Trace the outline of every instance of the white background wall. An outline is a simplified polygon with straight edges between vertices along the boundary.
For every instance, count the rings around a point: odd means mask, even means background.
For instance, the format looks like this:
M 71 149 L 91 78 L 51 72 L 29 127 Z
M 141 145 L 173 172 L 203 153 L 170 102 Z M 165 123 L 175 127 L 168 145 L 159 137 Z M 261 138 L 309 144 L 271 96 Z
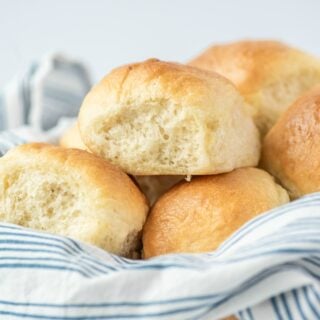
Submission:
M 92 68 L 94 80 L 99 78 L 113 67 L 128 62 L 154 57 L 184 62 L 212 43 L 230 41 L 241 38 L 273 38 L 280 39 L 314 53 L 320 55 L 320 0 L 269 0 L 265 1 L 253 0 L 106 0 L 0 0 L 0 89 L 3 84 L 32 61 L 49 52 L 57 50 L 85 60 Z

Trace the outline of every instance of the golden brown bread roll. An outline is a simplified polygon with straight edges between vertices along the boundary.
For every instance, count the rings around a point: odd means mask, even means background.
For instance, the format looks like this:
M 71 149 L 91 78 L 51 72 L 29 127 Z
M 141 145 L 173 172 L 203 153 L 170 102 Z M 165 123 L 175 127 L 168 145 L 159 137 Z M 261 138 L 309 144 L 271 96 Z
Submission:
M 165 191 L 167 191 L 171 187 L 178 182 L 183 179 L 183 176 L 133 176 L 133 178 L 139 186 L 148 199 L 151 206 Z M 80 149 L 85 150 L 87 149 L 82 140 L 79 131 L 77 123 L 76 123 L 66 131 L 60 140 L 60 145 L 66 148 L 76 148 Z
M 291 197 L 296 198 L 309 193 L 320 191 L 320 85 L 314 88 L 297 100 L 280 118 L 264 139 L 261 166 L 278 178 L 282 185 L 288 190 Z
M 114 70 L 92 89 L 86 97 L 82 105 L 79 116 L 79 126 L 82 139 L 86 146 L 94 153 L 107 159 L 128 173 L 135 175 L 173 175 L 212 174 L 230 171 L 238 167 L 256 165 L 259 157 L 259 134 L 248 112 L 246 104 L 231 82 L 219 75 L 188 66 L 151 59 L 143 62 L 124 66 Z
M 276 121 L 280 115 L 297 97 L 317 83 L 320 83 L 320 59 L 276 41 L 240 41 L 222 45 L 216 45 L 211 47 L 190 62 L 190 65 L 209 70 L 218 72 L 232 81 L 250 104 L 256 108 L 255 119 L 257 125 L 263 135 L 269 130 Z
M 280 186 L 276 184 L 272 176 L 260 169 L 254 168 L 241 168 L 228 173 L 212 176 L 195 177 L 189 182 L 182 182 L 172 188 L 157 201 L 148 217 L 143 230 L 143 254 L 145 258 L 171 253 L 188 253 L 205 252 L 214 250 L 234 232 L 249 220 L 266 211 L 289 201 L 288 193 Z
M 36 229 L 71 237 L 93 244 L 113 253 L 126 256 L 134 256 L 140 245 L 139 235 L 145 221 L 148 209 L 145 198 L 127 175 L 106 161 L 87 152 L 75 149 L 69 149 L 43 144 L 26 144 L 13 149 L 0 159 L 0 220 Z
M 76 123 L 66 130 L 62 136 L 59 142 L 59 143 L 62 147 L 69 148 L 74 148 L 84 150 L 86 150 L 90 152 L 83 142 L 80 135 L 77 121 Z

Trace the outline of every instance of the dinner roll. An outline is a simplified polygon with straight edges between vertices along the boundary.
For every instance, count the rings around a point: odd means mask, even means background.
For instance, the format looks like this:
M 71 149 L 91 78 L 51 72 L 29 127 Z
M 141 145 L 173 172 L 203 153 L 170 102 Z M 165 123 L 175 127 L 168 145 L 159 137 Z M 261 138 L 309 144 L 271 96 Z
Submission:
M 268 171 L 278 178 L 282 185 L 288 190 L 291 197 L 296 198 L 309 193 L 320 191 L 320 85 L 314 88 L 300 98 L 284 113 L 276 124 L 270 131 L 265 138 L 263 145 L 263 153 L 261 165 Z
M 165 191 L 166 191 L 175 184 L 179 181 L 183 179 L 183 176 L 132 176 L 132 177 L 141 189 L 148 199 L 151 206 Z M 76 148 L 86 150 L 86 147 L 82 141 L 77 124 L 75 124 L 66 131 L 60 140 L 60 145 L 67 148 Z
M 272 126 L 280 115 L 297 97 L 317 83 L 320 83 L 320 60 L 306 53 L 276 41 L 241 41 L 228 44 L 212 46 L 200 55 L 190 62 L 190 65 L 202 68 L 208 70 L 218 72 L 232 81 L 250 104 L 256 108 L 255 121 L 262 134 L 265 134 Z
M 247 221 L 268 210 L 288 202 L 289 198 L 287 192 L 280 186 L 276 184 L 272 176 L 260 169 L 254 168 L 241 168 L 228 173 L 212 176 L 195 177 L 189 182 L 184 181 L 175 186 L 161 197 L 156 203 L 150 213 L 143 230 L 143 254 L 145 258 L 171 253 L 188 253 L 205 252 L 215 250 L 218 246 Z
M 144 197 L 127 175 L 106 161 L 85 151 L 74 149 L 69 149 L 43 144 L 26 144 L 13 149 L 0 159 L 0 221 L 17 224 L 39 230 L 71 237 L 100 247 L 110 252 L 125 256 L 134 256 L 140 245 L 139 236 L 147 215 L 148 207 Z
M 78 124 L 77 122 L 68 129 L 66 131 L 62 136 L 59 142 L 60 146 L 67 148 L 74 148 L 78 149 L 85 150 L 89 151 L 83 142 L 79 132 Z
M 123 66 L 114 70 L 108 75 L 89 92 L 82 105 L 79 116 L 79 126 L 82 139 L 86 146 L 94 153 L 101 156 L 122 168 L 125 172 L 135 175 L 169 175 L 212 174 L 229 171 L 238 167 L 256 165 L 259 157 L 259 134 L 247 110 L 247 106 L 231 82 L 216 74 L 188 66 L 151 59 L 140 63 Z

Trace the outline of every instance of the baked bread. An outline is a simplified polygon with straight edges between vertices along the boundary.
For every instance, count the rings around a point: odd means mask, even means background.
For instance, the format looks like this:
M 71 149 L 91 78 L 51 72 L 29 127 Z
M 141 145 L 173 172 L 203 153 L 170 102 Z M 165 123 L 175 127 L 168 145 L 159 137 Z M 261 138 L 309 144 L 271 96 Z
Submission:
M 275 176 L 288 191 L 292 198 L 296 198 L 309 193 L 320 191 L 320 85 L 318 85 L 300 98 L 284 113 L 276 124 L 270 131 L 264 139 L 261 166 Z
M 214 250 L 233 233 L 245 223 L 256 216 L 268 210 L 288 202 L 289 198 L 287 192 L 280 186 L 276 184 L 272 176 L 260 169 L 254 168 L 241 168 L 228 173 L 212 176 L 193 177 L 192 182 L 181 182 L 166 193 L 157 201 L 149 215 L 143 230 L 143 258 L 148 258 L 169 253 L 189 253 L 206 252 Z
M 87 152 L 75 149 L 69 149 L 43 144 L 26 144 L 13 149 L 0 159 L 0 221 L 16 224 L 35 229 L 71 237 L 100 247 L 110 252 L 120 255 L 134 257 L 140 245 L 140 235 L 148 211 L 148 207 L 145 198 L 128 176 L 106 161 Z
M 79 131 L 78 124 L 77 122 L 68 129 L 64 133 L 60 139 L 59 143 L 61 147 L 70 148 L 74 148 L 84 150 L 86 150 L 90 152 L 85 145 L 82 140 Z
M 206 70 L 215 71 L 230 79 L 237 87 L 246 99 L 248 103 L 254 106 L 256 110 L 255 115 L 255 121 L 263 136 L 269 130 L 276 121 L 280 115 L 296 98 L 316 84 L 320 82 L 320 60 L 308 54 L 277 41 L 240 41 L 228 44 L 212 46 L 189 63 L 189 64 Z
M 166 191 L 179 181 L 183 179 L 183 176 L 132 176 L 132 177 L 141 189 L 148 199 L 151 206 L 165 191 Z M 79 131 L 77 123 L 76 123 L 65 132 L 60 140 L 60 145 L 66 148 L 76 148 L 80 149 L 85 150 L 87 149 L 82 140 Z
M 259 134 L 247 110 L 247 106 L 231 82 L 216 74 L 188 66 L 151 59 L 143 62 L 124 66 L 114 70 L 108 75 L 89 92 L 82 105 L 79 116 L 80 134 L 85 145 L 94 153 L 103 157 L 132 175 L 169 175 L 212 174 L 230 171 L 238 167 L 256 165 L 259 157 Z

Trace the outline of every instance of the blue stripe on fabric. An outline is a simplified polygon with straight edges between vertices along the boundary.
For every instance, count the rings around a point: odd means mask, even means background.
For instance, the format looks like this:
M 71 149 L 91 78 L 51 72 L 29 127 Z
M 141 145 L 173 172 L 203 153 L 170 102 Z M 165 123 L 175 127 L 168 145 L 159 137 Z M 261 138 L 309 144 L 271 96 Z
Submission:
M 316 317 L 316 319 L 320 319 L 320 314 L 316 309 L 313 304 L 311 300 L 309 292 L 311 292 L 306 288 L 308 287 L 303 287 L 303 292 L 305 297 L 305 301 L 306 301 L 310 309 Z
M 273 308 L 273 310 L 277 320 L 283 320 L 282 316 L 281 315 L 279 307 L 277 303 L 276 298 L 272 297 L 270 300 L 271 304 Z
M 319 302 L 320 305 L 320 297 L 318 293 L 313 286 L 310 286 L 310 288 Z
M 303 260 L 302 262 L 305 266 L 307 263 L 307 265 L 309 264 L 313 266 L 313 267 L 317 267 L 317 270 L 320 277 L 320 268 L 319 263 L 316 262 L 310 259 L 307 260 Z M 320 279 L 319 277 L 318 279 Z
M 59 316 L 47 315 L 35 314 L 31 314 L 19 312 L 0 311 L 0 316 L 1 314 L 5 315 L 18 316 L 26 318 L 35 319 L 40 319 L 71 320 L 83 320 L 88 319 L 92 320 L 105 319 L 137 319 L 155 317 L 163 317 L 175 315 L 183 313 L 188 313 L 203 308 L 203 306 L 196 306 L 192 307 L 188 307 L 171 310 L 160 312 L 153 312 L 141 314 L 121 314 L 119 313 L 111 315 L 84 316 L 62 316 L 64 317 Z
M 38 307 L 61 308 L 89 308 L 122 307 L 126 306 L 130 307 L 152 305 L 173 304 L 182 302 L 204 300 L 215 298 L 226 298 L 227 295 L 224 293 L 216 294 L 199 296 L 182 298 L 173 299 L 169 300 L 144 302 L 120 302 L 108 303 L 90 304 L 86 303 L 76 304 L 68 304 L 30 303 L 22 303 L 6 301 L 0 301 L 0 304 L 4 304 L 20 306 L 34 306 Z M 288 268 L 281 268 L 278 266 L 272 270 L 266 270 L 259 274 L 255 277 L 251 278 L 246 282 L 242 284 L 240 288 L 237 289 L 234 295 L 239 293 L 244 289 L 250 288 L 260 281 L 265 280 L 268 276 L 273 275 L 275 271 L 284 271 Z
M 81 269 L 89 275 L 93 276 L 103 274 L 103 272 L 96 270 L 97 272 L 94 273 L 91 268 L 85 265 L 81 264 L 77 264 L 71 260 L 66 259 L 54 258 L 44 257 L 46 258 L 42 258 L 22 257 L 12 257 L 9 256 L 5 257 L 0 257 L 0 261 L 6 261 L 10 262 L 13 261 L 17 261 L 32 262 L 30 261 L 37 262 L 60 262 L 68 264 Z
M 168 311 L 160 313 L 151 313 L 135 315 L 129 314 L 131 315 L 121 315 L 117 314 L 117 318 L 143 318 L 153 316 L 163 316 L 181 313 L 184 312 L 189 312 L 193 310 L 197 310 L 206 306 L 208 303 L 205 305 L 197 306 L 189 308 L 182 308 Z M 208 312 L 210 312 L 214 308 L 220 305 L 225 301 L 219 301 L 218 302 L 212 305 Z M 87 319 L 100 319 L 98 315 L 94 317 L 87 317 Z M 114 319 L 112 318 L 116 316 L 115 315 L 111 315 L 107 317 L 104 318 L 109 319 Z M 77 319 L 80 317 L 67 317 L 64 319 Z M 46 316 L 36 315 L 36 316 L 41 318 L 46 319 Z M 49 316 L 53 319 L 59 319 L 59 317 L 57 318 L 53 316 Z M 229 300 L 230 296 L 221 300 Z M 35 315 L 26 315 L 30 317 L 32 317 Z M 282 319 L 281 314 L 278 319 Z M 284 268 L 284 270 L 287 270 L 287 268 Z M 243 290 L 239 291 L 243 293 Z
M 39 64 L 37 63 L 32 63 L 27 73 L 23 79 L 22 78 L 21 89 L 21 95 L 23 102 L 24 109 L 23 111 L 24 123 L 27 124 L 29 123 L 29 116 L 32 104 L 31 99 L 31 91 L 30 86 L 31 88 L 31 82 L 34 75 L 39 68 Z
M 278 248 L 279 244 L 286 245 L 291 244 L 307 245 L 311 245 L 320 244 L 320 238 L 314 239 L 315 238 L 306 239 L 306 235 L 303 240 L 289 239 L 286 241 L 269 241 L 260 245 L 260 241 L 258 248 L 254 247 L 243 249 L 241 251 L 237 258 L 232 259 L 231 257 L 228 261 L 236 261 L 249 258 L 250 257 L 258 255 L 262 256 L 266 254 L 281 252 L 283 253 L 286 251 L 289 253 L 310 253 L 314 252 L 315 254 L 319 253 L 320 249 L 309 249 L 307 250 L 303 248 L 298 249 L 290 248 L 284 249 L 286 248 Z M 272 246 L 276 247 L 272 249 L 269 248 Z
M 58 242 L 60 242 L 64 245 L 68 247 L 70 250 L 65 250 L 66 249 L 60 245 L 56 245 L 49 243 L 27 241 L 25 240 L 18 241 L 20 240 L 0 240 L 0 244 L 3 243 L 9 243 L 27 245 L 31 244 L 34 245 L 54 247 L 61 249 L 64 249 L 64 251 L 70 254 L 78 252 L 69 246 L 66 242 L 61 239 L 52 237 L 45 236 L 34 234 L 30 235 L 24 232 L 16 233 L 4 232 L 0 232 L 0 235 L 6 235 L 22 237 L 30 237 L 40 239 L 50 240 Z M 155 269 L 164 268 L 168 266 L 166 265 L 158 264 L 154 264 L 149 268 L 151 269 Z M 133 268 L 140 268 L 144 269 L 149 267 L 148 265 L 141 264 L 141 263 L 145 263 L 141 261 L 139 265 L 135 265 L 137 266 Z M 101 266 L 106 267 L 112 270 L 117 270 L 117 269 L 105 263 L 99 263 Z M 170 264 L 170 267 L 177 267 L 186 268 L 186 266 L 181 264 Z M 78 247 L 81 253 L 86 253 L 84 250 L 79 247 Z M 130 267 L 125 265 L 124 265 L 125 268 Z M 111 257 L 115 257 L 114 255 L 110 255 Z M 97 262 L 95 259 L 93 262 Z M 86 257 L 84 258 L 88 258 L 90 257 Z
M 207 265 L 203 265 L 195 263 L 191 265 L 182 264 L 172 264 L 174 263 L 168 264 L 163 263 L 158 264 L 154 263 L 150 264 L 144 264 L 129 266 L 124 266 L 123 269 L 137 270 L 142 269 L 163 269 L 172 267 L 177 268 L 200 269 L 206 269 L 212 267 L 210 264 L 223 265 L 230 264 L 241 261 L 245 261 L 251 259 L 267 256 L 265 255 L 274 255 L 291 254 L 295 255 L 303 253 L 304 254 L 320 254 L 320 249 L 312 249 L 308 250 L 300 248 L 302 249 L 273 249 L 269 251 L 260 252 L 253 254 L 249 255 L 249 254 L 242 256 L 238 258 L 229 258 L 225 261 L 209 261 Z M 306 242 L 308 244 L 315 242 Z M 320 244 L 320 239 L 319 242 Z
M 47 240 L 56 242 L 60 243 L 64 245 L 71 250 L 70 254 L 73 253 L 77 254 L 81 254 L 80 258 L 93 264 L 96 265 L 95 268 L 97 268 L 97 266 L 101 267 L 105 268 L 104 272 L 109 271 L 114 271 L 118 270 L 116 268 L 105 263 L 101 263 L 95 259 L 94 259 L 83 249 L 73 240 L 68 238 L 63 239 L 57 238 L 53 236 L 52 237 L 38 234 L 30 234 L 20 231 L 22 232 L 16 233 L 4 232 L 0 232 L 0 236 L 2 235 L 6 235 L 22 237 L 29 237 L 43 240 Z M 98 269 L 102 272 L 104 270 Z M 68 243 L 67 241 L 68 239 L 70 243 Z M 71 243 L 74 247 L 69 244 Z M 79 258 L 79 256 L 76 257 Z M 27 241 L 22 241 L 25 242 Z M 54 246 L 56 245 L 51 245 Z M 56 246 L 59 247 L 61 246 Z
M 70 238 L 66 237 L 63 238 L 53 235 L 38 233 L 34 233 L 34 231 L 32 230 L 27 230 L 24 228 L 17 226 L 0 225 L 0 229 L 11 229 L 20 232 L 16 233 L 4 232 L 0 232 L 0 236 L 3 235 L 23 236 L 40 239 L 43 240 L 48 240 L 61 243 L 69 248 L 69 249 L 74 250 L 74 252 L 84 253 L 88 254 L 87 253 L 77 242 Z
M 162 269 L 170 267 L 179 268 L 190 268 L 190 266 L 183 265 L 177 264 L 172 264 L 168 265 L 164 263 L 159 264 L 155 264 L 155 262 L 151 263 L 153 264 L 146 264 L 144 263 L 139 265 L 131 266 L 124 266 L 125 269 L 129 268 L 132 269 Z M 269 253 L 271 254 L 288 253 L 286 254 L 292 253 L 296 254 L 301 252 L 306 253 L 319 253 L 319 250 L 311 250 L 313 251 L 308 250 L 308 251 L 301 249 L 302 250 L 296 249 L 291 250 L 285 249 L 279 249 L 277 250 L 271 250 Z M 257 254 L 249 256 L 242 257 L 237 259 L 232 259 L 227 262 L 230 263 L 241 260 L 241 261 L 250 258 L 254 257 L 255 258 L 260 255 L 263 255 L 267 254 L 269 252 L 264 252 L 263 254 L 260 252 L 257 256 Z M 22 242 L 25 244 L 48 245 L 47 244 L 35 242 L 30 242 L 28 243 L 25 241 Z M 56 246 L 51 244 L 48 244 L 49 246 L 65 249 L 60 246 Z M 110 268 L 110 265 L 106 265 L 105 263 L 101 263 L 102 266 Z M 49 240 L 62 240 L 53 238 Z M 223 262 L 217 262 L 221 264 L 225 263 Z M 9 241 L 7 240 L 4 242 L 6 243 Z M 195 266 L 192 267 L 195 268 Z M 14 242 L 17 243 L 19 242 Z
M 246 311 L 250 320 L 254 320 L 254 318 L 252 312 L 250 308 L 247 308 Z
M 286 313 L 287 317 L 289 320 L 293 320 L 291 312 L 289 306 L 288 302 L 286 298 L 285 293 L 284 295 L 283 293 L 279 295 L 279 299 L 281 300 L 283 306 Z
M 59 256 L 65 257 L 68 258 L 71 256 L 63 252 L 54 250 L 39 249 L 21 248 L 1 248 L 0 246 L 0 253 L 1 251 L 8 252 L 24 252 L 37 253 L 41 253 L 56 254 Z M 117 271 L 117 269 L 110 266 L 107 270 L 102 270 L 98 268 L 95 266 L 88 265 L 88 267 L 94 268 L 95 270 L 100 272 L 104 274 L 106 274 L 110 271 Z M 88 261 L 88 262 L 92 262 L 85 257 L 82 257 L 82 259 Z M 107 268 L 104 264 L 103 267 L 106 269 L 107 269 Z M 93 260 L 93 262 L 97 262 L 95 261 Z
M 75 253 L 80 253 L 84 252 L 79 246 L 72 246 L 64 239 L 69 239 L 67 238 L 63 239 L 57 238 L 53 236 L 52 237 L 44 235 L 42 235 L 34 233 L 28 233 L 23 231 L 23 228 L 19 233 L 5 232 L 1 232 L 0 230 L 0 236 L 5 236 L 22 237 L 33 238 L 43 240 L 47 240 L 57 242 L 62 244 L 68 248 Z M 70 241 L 72 245 L 74 245 L 71 241 Z
M 11 248 L 3 247 L 5 248 L 0 248 L 0 252 L 2 251 L 7 252 L 5 251 L 12 252 L 31 252 L 29 253 L 35 252 L 42 253 L 57 254 L 63 256 L 68 257 L 69 255 L 60 251 L 50 250 L 39 249 L 21 248 Z
M 306 274 L 314 276 L 314 273 L 306 268 L 293 263 L 280 266 L 276 266 L 267 270 L 265 270 L 243 283 L 230 294 L 229 295 L 225 293 L 216 294 L 199 296 L 183 298 L 172 299 L 170 300 L 142 302 L 127 302 L 111 303 L 89 304 L 85 303 L 77 304 L 56 304 L 26 303 L 21 303 L 5 301 L 1 301 L 0 303 L 25 306 L 26 305 L 44 307 L 55 307 L 59 308 L 63 307 L 72 308 L 92 308 L 124 306 L 141 306 L 162 304 L 166 304 L 183 302 L 195 300 L 202 300 L 216 298 L 220 299 L 225 301 L 242 292 L 250 288 L 278 272 L 288 271 L 289 269 L 296 270 L 307 273 Z M 222 301 L 217 301 L 218 306 Z
M 8 263 L 6 264 L 0 264 L 0 268 L 3 269 L 48 269 L 59 271 L 72 271 L 78 273 L 87 278 L 91 276 L 79 269 L 68 267 L 52 265 L 40 264 L 20 264 Z
M 30 237 L 41 239 L 50 240 L 61 243 L 65 245 L 72 250 L 75 248 L 71 247 L 70 248 L 70 243 L 76 248 L 75 252 L 77 252 L 77 250 L 81 253 L 87 254 L 83 258 L 102 267 L 104 267 L 108 269 L 109 270 L 118 270 L 115 268 L 105 263 L 98 261 L 98 260 L 91 257 L 84 248 L 81 247 L 79 243 L 78 243 L 72 239 L 67 237 L 61 238 L 54 235 L 50 235 L 46 234 L 46 235 L 39 233 L 38 234 L 34 233 L 35 234 L 24 233 L 26 229 L 19 226 L 3 225 L 0 224 L 0 228 L 6 229 L 10 229 L 15 230 L 20 232 L 15 234 L 9 233 L 11 235 L 15 235 L 19 236 L 20 235 L 25 234 L 25 236 Z M 27 231 L 30 232 L 34 232 L 33 230 L 31 231 Z
M 221 298 L 221 300 L 214 304 L 212 306 L 208 311 L 207 314 L 217 307 L 228 301 L 235 296 L 242 293 L 247 290 L 267 279 L 270 275 L 272 276 L 273 275 L 277 272 L 281 272 L 291 270 L 297 270 L 304 274 L 313 276 L 317 278 L 320 278 L 320 276 L 315 274 L 311 271 L 305 267 L 297 265 L 298 264 L 292 263 L 287 263 L 282 265 L 273 267 L 263 271 L 255 276 L 249 279 L 245 282 L 243 283 L 236 289 L 230 294 L 225 296 L 226 297 Z M 279 319 L 282 320 L 281 316 Z
M 35 242 L 37 241 L 16 240 L 12 240 L 6 239 L 8 240 L 0 240 L 0 244 L 4 244 L 8 245 L 15 244 L 25 246 L 29 245 L 33 245 L 43 247 L 48 247 L 61 249 L 64 252 L 70 255 L 71 254 L 75 252 L 68 249 L 64 246 L 49 243 Z
M 227 263 L 231 264 L 236 262 L 247 261 L 253 259 L 264 257 L 268 255 L 281 255 L 285 254 L 289 255 L 306 254 L 318 254 L 320 253 L 320 249 L 312 249 L 308 250 L 304 249 L 274 249 L 269 251 L 265 251 L 261 253 L 252 254 L 250 255 L 242 256 L 239 258 L 228 259 L 228 262 L 221 262 L 221 264 L 227 264 Z
M 294 289 L 290 292 L 292 292 L 295 302 L 297 308 L 301 317 L 301 319 L 306 320 L 308 320 L 304 314 L 303 310 L 302 309 L 298 294 L 296 289 Z
M 311 258 L 303 258 L 302 261 L 304 261 L 313 265 L 319 268 L 320 266 L 320 262 L 316 262 L 314 258 L 313 259 Z

